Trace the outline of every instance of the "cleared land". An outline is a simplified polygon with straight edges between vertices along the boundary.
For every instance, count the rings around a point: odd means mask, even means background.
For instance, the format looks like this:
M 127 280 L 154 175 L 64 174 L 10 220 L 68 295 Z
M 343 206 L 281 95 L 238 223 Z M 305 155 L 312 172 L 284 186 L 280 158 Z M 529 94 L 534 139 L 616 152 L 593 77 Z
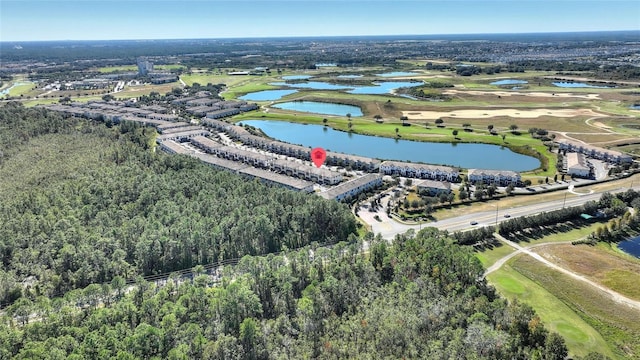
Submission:
M 614 357 L 605 340 L 593 327 L 574 312 L 569 306 L 549 292 L 544 287 L 528 278 L 512 267 L 513 260 L 501 269 L 489 275 L 488 279 L 502 295 L 509 299 L 525 302 L 534 308 L 547 328 L 553 331 L 558 332 L 565 340 L 571 355 L 576 356 L 583 356 L 591 352 L 598 352 Z M 528 256 L 518 255 L 515 260 L 519 263 L 521 258 L 529 258 Z M 532 260 L 535 266 L 540 267 L 538 261 Z
M 533 250 L 553 262 L 565 268 L 569 269 L 624 295 L 633 299 L 640 300 L 640 289 L 637 285 L 640 281 L 640 261 L 634 261 L 612 252 L 605 251 L 600 247 L 596 247 L 584 245 L 578 246 L 562 244 L 540 247 Z
M 490 118 L 502 116 L 507 116 L 513 118 L 537 118 L 544 116 L 567 118 L 578 116 L 605 116 L 590 109 L 546 109 L 542 108 L 540 109 L 478 109 L 446 111 L 403 111 L 403 114 L 413 120 L 435 120 L 444 117 L 452 117 L 468 119 Z
M 540 266 L 539 262 L 528 256 L 519 256 L 511 265 L 514 270 L 539 285 L 551 294 L 560 300 L 573 311 L 561 310 L 554 307 L 547 310 L 541 309 L 541 319 L 546 312 L 556 313 L 564 318 L 570 317 L 572 313 L 578 314 L 582 319 L 598 331 L 619 358 L 637 359 L 640 355 L 640 313 L 616 302 L 600 291 L 582 282 L 577 281 L 566 275 L 545 266 Z M 601 351 L 605 347 L 599 346 L 595 348 Z M 580 345 L 586 347 L 589 343 L 583 343 Z

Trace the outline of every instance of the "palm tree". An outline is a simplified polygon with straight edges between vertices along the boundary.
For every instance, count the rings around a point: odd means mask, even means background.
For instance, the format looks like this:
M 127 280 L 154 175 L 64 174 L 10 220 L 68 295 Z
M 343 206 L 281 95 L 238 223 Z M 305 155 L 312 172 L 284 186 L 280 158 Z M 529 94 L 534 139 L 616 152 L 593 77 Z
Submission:
M 323 120 L 322 121 L 325 126 L 327 125 L 328 119 L 327 118 L 323 118 Z
M 399 128 L 396 127 L 395 130 L 396 136 L 400 135 L 399 134 Z
M 453 130 L 452 133 L 455 139 L 456 137 L 457 139 L 458 131 L 458 130 Z
M 348 119 L 348 121 L 351 121 L 351 115 L 352 117 L 351 113 L 347 113 L 346 115 Z

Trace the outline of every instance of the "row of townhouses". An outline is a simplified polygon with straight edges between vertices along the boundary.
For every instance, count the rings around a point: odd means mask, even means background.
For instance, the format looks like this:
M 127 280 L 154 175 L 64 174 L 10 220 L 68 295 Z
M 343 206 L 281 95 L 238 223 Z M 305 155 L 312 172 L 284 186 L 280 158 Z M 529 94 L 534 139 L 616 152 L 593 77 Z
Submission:
M 457 182 L 459 179 L 459 170 L 453 167 L 410 163 L 394 161 L 384 161 L 380 166 L 380 172 L 387 175 L 396 175 L 413 178 L 437 180 L 446 180 L 452 182 Z
M 246 150 L 235 147 L 223 145 L 203 136 L 198 136 L 191 139 L 191 143 L 201 149 L 222 158 L 246 163 L 256 167 L 268 169 L 274 172 L 311 181 L 322 184 L 333 185 L 340 183 L 343 179 L 342 174 L 323 168 L 318 168 L 307 164 L 303 164 L 293 161 L 284 160 L 271 155 L 266 155 L 258 152 Z
M 216 155 L 200 153 L 185 147 L 181 144 L 172 140 L 167 140 L 160 143 L 161 150 L 171 154 L 179 154 L 191 156 L 217 169 L 232 172 L 250 178 L 254 178 L 269 184 L 283 187 L 292 190 L 309 193 L 313 192 L 314 183 L 306 180 L 294 178 L 276 173 L 260 168 L 256 168 L 242 162 L 234 161 L 218 157 Z
M 512 185 L 519 185 L 521 182 L 521 177 L 519 173 L 513 171 L 499 170 L 475 169 L 468 169 L 468 178 L 469 182 L 473 183 L 477 183 L 492 184 L 503 186 Z
M 376 173 L 371 173 L 343 183 L 319 194 L 321 196 L 327 199 L 335 199 L 339 201 L 346 200 L 356 196 L 362 192 L 381 186 L 383 182 L 383 175 Z
M 630 155 L 617 151 L 602 148 L 590 145 L 577 141 L 565 139 L 560 139 L 556 141 L 560 150 L 583 154 L 589 157 L 617 164 L 624 163 L 630 163 L 634 160 Z
M 310 161 L 310 148 L 269 139 L 251 134 L 244 127 L 232 124 L 219 120 L 206 118 L 202 120 L 204 124 L 218 131 L 224 132 L 233 139 L 242 142 L 243 144 L 277 154 L 298 158 L 303 160 Z M 381 162 L 379 160 L 365 157 L 328 151 L 325 162 L 327 165 L 334 166 L 349 167 L 370 172 L 378 171 Z

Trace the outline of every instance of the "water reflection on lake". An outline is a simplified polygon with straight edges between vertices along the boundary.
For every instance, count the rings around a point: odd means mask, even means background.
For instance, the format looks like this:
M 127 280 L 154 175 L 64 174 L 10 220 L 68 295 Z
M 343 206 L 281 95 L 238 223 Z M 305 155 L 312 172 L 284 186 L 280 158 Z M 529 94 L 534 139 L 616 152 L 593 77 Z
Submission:
M 625 252 L 637 258 L 640 258 L 640 236 L 637 237 L 629 240 L 627 240 L 623 241 L 618 244 L 618 247 Z
M 271 107 L 287 110 L 330 115 L 341 116 L 345 116 L 350 113 L 352 117 L 359 117 L 363 115 L 361 109 L 357 106 L 341 104 L 309 101 L 291 101 L 293 102 L 288 102 L 271 105 Z
M 508 79 L 502 79 L 504 80 L 495 81 L 490 83 L 490 85 L 510 85 L 527 84 L 528 82 L 524 80 Z
M 267 135 L 279 140 L 294 144 L 313 147 L 319 146 L 332 151 L 369 157 L 390 160 L 420 162 L 432 164 L 440 164 L 470 168 L 476 168 L 502 170 L 525 171 L 537 168 L 540 164 L 538 159 L 515 153 L 509 149 L 495 145 L 481 144 L 458 144 L 421 142 L 363 135 L 339 131 L 320 125 L 308 125 L 280 121 L 264 120 L 246 120 L 241 123 L 260 128 Z
M 405 72 L 398 71 L 394 72 L 390 72 L 377 74 L 374 74 L 381 77 L 395 77 L 408 76 L 412 76 L 419 75 L 418 73 L 412 72 Z
M 255 101 L 273 101 L 278 100 L 285 96 L 298 92 L 297 90 L 263 90 L 265 91 L 251 92 L 238 98 L 242 100 Z
M 565 88 L 612 88 L 609 86 L 599 86 L 578 82 L 553 82 L 552 84 L 555 86 Z

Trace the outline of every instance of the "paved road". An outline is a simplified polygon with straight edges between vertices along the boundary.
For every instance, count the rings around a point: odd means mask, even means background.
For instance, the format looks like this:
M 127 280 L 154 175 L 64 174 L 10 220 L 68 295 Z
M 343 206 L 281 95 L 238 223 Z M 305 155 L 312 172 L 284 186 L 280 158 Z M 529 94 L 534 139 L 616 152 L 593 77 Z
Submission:
M 483 226 L 495 225 L 507 219 L 503 216 L 507 213 L 512 217 L 528 216 L 540 213 L 559 209 L 564 206 L 569 207 L 582 205 L 588 201 L 597 201 L 604 192 L 595 192 L 582 195 L 576 198 L 562 199 L 535 204 L 501 210 L 498 203 L 497 211 L 493 210 L 460 215 L 456 217 L 418 225 L 410 225 L 401 223 L 387 217 L 384 207 L 376 213 L 372 213 L 367 210 L 361 210 L 359 216 L 372 227 L 373 233 L 380 234 L 384 238 L 391 241 L 397 234 L 401 234 L 410 229 L 419 230 L 423 227 L 435 227 L 441 230 L 454 231 L 461 231 Z M 621 188 L 617 190 L 608 192 L 614 193 L 628 190 L 628 188 Z M 375 220 L 374 217 L 377 214 L 382 221 Z M 471 221 L 478 221 L 477 225 L 471 225 Z M 640 187 L 633 187 L 636 191 L 640 190 Z

